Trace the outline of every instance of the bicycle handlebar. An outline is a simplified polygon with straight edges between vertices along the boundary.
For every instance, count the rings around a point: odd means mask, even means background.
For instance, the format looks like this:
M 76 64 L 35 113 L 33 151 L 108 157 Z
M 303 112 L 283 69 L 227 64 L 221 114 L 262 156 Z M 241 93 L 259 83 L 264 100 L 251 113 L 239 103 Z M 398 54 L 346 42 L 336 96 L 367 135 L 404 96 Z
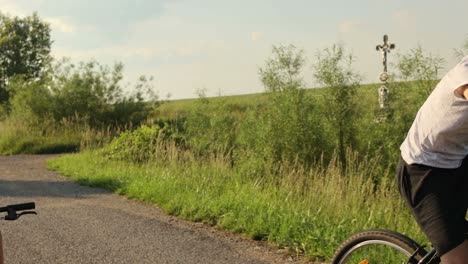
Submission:
M 16 220 L 21 216 L 27 214 L 37 214 L 36 212 L 32 211 L 25 211 L 26 210 L 30 210 L 35 209 L 35 205 L 34 201 L 29 203 L 25 203 L 19 204 L 9 205 L 5 207 L 0 207 L 0 213 L 3 212 L 7 212 L 8 214 L 3 218 L 6 220 Z M 18 214 L 17 211 L 24 211 L 26 212 L 22 212 Z
M 35 209 L 35 203 L 33 202 L 29 202 L 31 203 L 25 203 L 19 204 L 9 205 L 5 207 L 0 207 L 0 213 L 3 212 L 7 212 L 10 210 L 18 211 L 29 210 Z

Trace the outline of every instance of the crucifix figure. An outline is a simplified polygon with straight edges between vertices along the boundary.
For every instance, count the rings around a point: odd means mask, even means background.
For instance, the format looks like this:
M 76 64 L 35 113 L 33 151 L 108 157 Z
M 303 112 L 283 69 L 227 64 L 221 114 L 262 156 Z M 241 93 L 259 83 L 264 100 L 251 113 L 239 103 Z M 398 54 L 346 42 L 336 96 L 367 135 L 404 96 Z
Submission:
M 382 51 L 382 58 L 383 62 L 384 72 L 385 74 L 387 71 L 387 53 L 390 53 L 391 50 L 395 48 L 395 44 L 389 44 L 388 41 L 388 36 L 386 35 L 384 35 L 383 40 L 384 41 L 383 45 L 377 45 L 376 48 L 377 51 Z
M 382 52 L 383 70 L 379 78 L 383 83 L 379 90 L 379 103 L 380 109 L 384 110 L 388 108 L 388 89 L 386 85 L 385 85 L 388 79 L 387 66 L 387 55 L 391 50 L 395 48 L 395 44 L 389 44 L 388 41 L 388 36 L 384 35 L 383 39 L 384 43 L 382 45 L 378 45 L 376 46 L 376 50 Z

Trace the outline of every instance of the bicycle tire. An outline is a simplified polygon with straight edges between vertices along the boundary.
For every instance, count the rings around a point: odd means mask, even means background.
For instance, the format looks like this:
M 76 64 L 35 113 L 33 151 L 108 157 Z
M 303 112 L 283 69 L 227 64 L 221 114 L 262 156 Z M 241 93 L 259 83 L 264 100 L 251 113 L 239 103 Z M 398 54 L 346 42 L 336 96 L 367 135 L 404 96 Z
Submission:
M 408 237 L 396 232 L 388 230 L 374 229 L 376 230 L 368 230 L 360 232 L 352 236 L 340 245 L 333 258 L 331 264 L 341 264 L 354 263 L 352 264 L 365 263 L 373 264 L 378 263 L 403 263 L 416 264 L 428 253 L 422 248 L 415 241 Z

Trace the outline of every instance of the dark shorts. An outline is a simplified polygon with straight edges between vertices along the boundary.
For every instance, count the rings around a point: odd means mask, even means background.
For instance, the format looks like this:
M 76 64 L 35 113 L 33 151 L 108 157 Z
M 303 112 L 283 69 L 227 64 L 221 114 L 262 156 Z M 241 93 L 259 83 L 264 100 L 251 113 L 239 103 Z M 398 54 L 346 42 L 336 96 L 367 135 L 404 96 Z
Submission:
M 417 164 L 407 164 L 401 157 L 397 169 L 397 175 L 399 191 L 406 201 L 410 208 L 417 222 L 432 243 L 438 254 L 441 256 L 463 243 L 466 239 L 466 235 L 468 231 L 468 224 L 466 218 L 468 199 L 468 158 L 465 158 L 461 167 L 456 169 L 443 169 Z

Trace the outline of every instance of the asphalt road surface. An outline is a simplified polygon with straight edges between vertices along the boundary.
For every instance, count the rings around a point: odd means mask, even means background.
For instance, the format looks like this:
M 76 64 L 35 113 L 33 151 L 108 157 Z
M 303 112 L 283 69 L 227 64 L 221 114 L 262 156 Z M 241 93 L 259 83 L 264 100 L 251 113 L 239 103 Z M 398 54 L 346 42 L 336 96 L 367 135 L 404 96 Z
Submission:
M 166 215 L 156 207 L 127 199 L 102 189 L 81 186 L 52 171 L 46 170 L 46 160 L 53 156 L 41 155 L 0 156 L 0 207 L 10 204 L 35 201 L 38 215 L 26 215 L 16 221 L 0 221 L 0 227 L 4 240 L 5 264 L 52 263 L 68 264 L 81 263 L 159 263 L 163 264 L 176 263 L 225 264 L 304 263 L 261 243 L 230 234 L 202 224 L 191 223 Z

